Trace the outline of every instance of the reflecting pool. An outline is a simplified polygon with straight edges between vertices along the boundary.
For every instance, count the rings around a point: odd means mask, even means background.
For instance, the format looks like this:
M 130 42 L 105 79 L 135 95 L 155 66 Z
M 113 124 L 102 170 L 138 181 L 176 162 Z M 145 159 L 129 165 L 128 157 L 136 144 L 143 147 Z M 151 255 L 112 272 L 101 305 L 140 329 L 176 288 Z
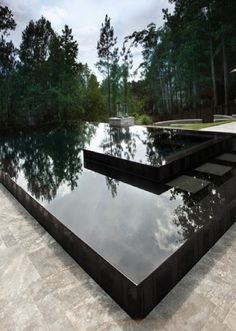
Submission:
M 228 201 L 236 194 L 236 177 L 234 172 L 230 180 L 219 187 L 211 183 L 206 194 L 200 198 L 173 188 L 164 187 L 158 195 L 148 189 L 148 184 L 136 186 L 120 180 L 108 173 L 104 174 L 96 170 L 96 166 L 91 170 L 84 167 L 82 148 L 89 148 L 120 157 L 138 161 L 148 164 L 159 164 L 168 156 L 179 151 L 190 147 L 199 144 L 199 138 L 185 138 L 175 131 L 161 130 L 139 127 L 135 127 L 124 129 L 111 129 L 105 124 L 78 123 L 48 130 L 42 130 L 36 133 L 26 133 L 20 132 L 10 136 L 1 135 L 0 148 L 1 169 L 8 173 L 16 182 L 50 212 L 106 260 L 135 283 L 138 284 L 168 258 L 172 254 L 189 238 L 207 222 L 220 212 L 227 196 Z M 232 186 L 230 198 L 228 185 Z M 204 142 L 207 138 L 203 137 L 200 142 Z

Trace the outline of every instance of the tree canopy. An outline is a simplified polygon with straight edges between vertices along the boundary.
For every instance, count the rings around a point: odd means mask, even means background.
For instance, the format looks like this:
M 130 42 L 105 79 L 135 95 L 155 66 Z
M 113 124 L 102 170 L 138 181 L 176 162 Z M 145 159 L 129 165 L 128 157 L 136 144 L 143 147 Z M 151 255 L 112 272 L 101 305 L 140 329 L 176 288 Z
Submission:
M 60 33 L 55 32 L 50 22 L 44 17 L 29 22 L 23 31 L 20 46 L 17 50 L 9 38 L 11 32 L 17 26 L 12 13 L 8 7 L 0 6 L 0 119 L 5 127 L 36 125 L 58 121 L 71 120 L 106 121 L 109 116 L 119 114 L 131 114 L 137 117 L 148 114 L 154 119 L 168 118 L 183 111 L 194 112 L 200 109 L 209 109 L 213 112 L 229 114 L 236 111 L 234 100 L 236 96 L 236 77 L 229 72 L 236 67 L 236 2 L 228 0 L 168 0 L 173 6 L 173 12 L 163 8 L 164 25 L 158 27 L 155 22 L 151 22 L 140 31 L 136 31 L 125 37 L 120 50 L 110 16 L 106 15 L 98 36 L 97 49 L 98 61 L 96 65 L 103 78 L 100 82 L 88 65 L 79 62 L 79 45 L 70 27 L 66 24 Z M 137 46 L 141 47 L 142 60 L 138 68 L 134 67 L 134 58 Z M 135 75 L 139 71 L 139 76 Z

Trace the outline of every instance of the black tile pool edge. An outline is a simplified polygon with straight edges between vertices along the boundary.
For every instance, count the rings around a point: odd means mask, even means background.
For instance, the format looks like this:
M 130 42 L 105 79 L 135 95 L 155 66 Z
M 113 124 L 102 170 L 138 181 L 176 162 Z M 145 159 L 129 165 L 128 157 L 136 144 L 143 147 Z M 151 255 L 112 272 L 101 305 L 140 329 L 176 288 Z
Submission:
M 86 244 L 51 214 L 17 184 L 6 174 L 0 171 L 0 181 L 26 209 L 44 228 L 74 259 L 132 318 L 144 318 L 162 299 L 193 266 L 214 244 L 234 222 L 234 218 L 236 214 L 236 197 L 224 211 L 220 218 L 212 220 L 207 224 L 182 246 L 160 266 L 141 283 L 137 285 L 132 282 Z
M 220 135 L 218 136 L 185 151 L 180 152 L 173 156 L 168 158 L 166 164 L 158 167 L 124 159 L 86 149 L 83 150 L 84 160 L 89 160 L 106 165 L 107 166 L 132 175 L 135 173 L 136 177 L 144 178 L 150 181 L 163 182 L 172 178 L 173 177 L 199 165 L 207 159 L 215 156 L 223 152 L 232 151 L 233 141 L 232 137 L 225 135 Z
M 103 163 L 98 162 L 88 159 L 90 158 L 85 158 L 84 161 L 84 167 L 89 170 L 91 170 L 94 172 L 102 174 L 104 176 L 112 178 L 122 182 L 133 186 L 149 192 L 159 195 L 170 189 L 170 187 L 160 183 L 157 184 L 156 182 L 145 179 L 147 178 L 138 177 L 133 174 L 132 175 L 117 169 L 113 167 L 108 167 Z

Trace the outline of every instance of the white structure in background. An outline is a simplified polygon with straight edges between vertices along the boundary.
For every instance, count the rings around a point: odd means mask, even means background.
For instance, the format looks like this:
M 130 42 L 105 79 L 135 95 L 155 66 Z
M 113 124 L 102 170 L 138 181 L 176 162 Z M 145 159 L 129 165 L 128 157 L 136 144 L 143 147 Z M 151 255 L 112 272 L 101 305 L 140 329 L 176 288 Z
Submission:
M 110 116 L 109 121 L 110 126 L 119 127 L 126 127 L 133 126 L 134 124 L 134 117 L 111 117 Z
M 110 126 L 119 127 L 129 127 L 134 125 L 135 124 L 134 119 L 134 117 L 132 117 L 128 116 L 128 111 L 127 106 L 125 103 L 123 106 L 123 110 L 121 110 L 121 106 L 120 103 L 117 103 L 117 116 L 115 117 L 111 117 L 109 118 L 109 122 Z

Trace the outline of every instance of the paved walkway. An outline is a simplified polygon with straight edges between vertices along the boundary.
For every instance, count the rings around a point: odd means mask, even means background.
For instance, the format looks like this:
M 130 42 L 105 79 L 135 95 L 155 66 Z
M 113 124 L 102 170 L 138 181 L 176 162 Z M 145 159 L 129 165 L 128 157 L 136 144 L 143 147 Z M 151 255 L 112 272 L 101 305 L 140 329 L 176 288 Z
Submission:
M 234 122 L 233 122 L 225 124 L 215 126 L 207 128 L 201 129 L 203 131 L 220 132 L 231 133 L 235 133 L 236 135 L 236 121 Z
M 223 330 L 228 331 L 236 329 L 236 224 L 234 224 L 220 240 L 144 320 L 140 321 L 133 321 L 73 260 L 36 221 L 25 210 L 1 184 L 0 187 L 0 331 L 7 331 L 23 330 L 28 331 L 39 330 L 68 331 L 72 330 L 87 331 L 119 331 L 150 331 L 155 330 L 168 331 L 181 330 L 191 331 L 208 330 L 216 331 Z

